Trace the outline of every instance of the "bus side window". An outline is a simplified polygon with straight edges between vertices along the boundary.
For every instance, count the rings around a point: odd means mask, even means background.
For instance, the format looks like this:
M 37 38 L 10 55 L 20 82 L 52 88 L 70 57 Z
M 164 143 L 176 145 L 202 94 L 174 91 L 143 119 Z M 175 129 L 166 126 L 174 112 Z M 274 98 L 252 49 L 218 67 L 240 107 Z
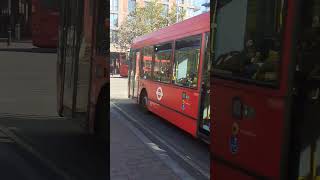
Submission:
M 153 48 L 153 46 L 151 46 L 143 48 L 142 58 L 140 72 L 140 77 L 144 79 L 151 79 L 152 67 Z
M 153 79 L 156 81 L 158 81 L 166 83 L 170 83 L 171 73 L 171 60 L 172 48 L 172 44 L 170 43 L 165 43 L 167 44 L 156 45 L 154 50 L 155 52 L 155 58 L 153 74 Z
M 177 85 L 186 87 L 197 88 L 198 80 L 199 62 L 201 41 L 201 37 L 202 36 L 198 35 L 197 36 L 189 37 L 182 40 L 180 40 L 176 41 L 174 63 L 172 82 Z
M 278 75 L 280 60 L 281 37 L 280 36 L 283 24 L 282 21 L 282 0 L 269 0 L 267 1 L 251 0 L 246 1 L 232 1 L 226 6 L 221 7 L 218 11 L 223 11 L 218 15 L 217 26 L 217 30 L 216 53 L 215 51 L 216 58 L 214 64 L 214 72 L 218 73 L 222 76 L 226 76 L 237 79 L 248 80 L 252 80 L 269 84 L 275 85 L 278 80 Z M 233 18 L 237 18 L 237 21 L 233 20 L 229 20 Z M 238 5 L 242 7 L 237 9 Z
M 319 71 L 320 67 L 319 59 L 320 37 L 320 0 L 315 0 L 311 1 L 307 1 L 303 3 L 302 8 L 302 14 L 305 14 L 302 18 L 302 24 L 301 35 L 298 46 L 298 69 L 303 79 L 307 78 L 308 79 L 314 76 L 318 76 L 320 75 Z

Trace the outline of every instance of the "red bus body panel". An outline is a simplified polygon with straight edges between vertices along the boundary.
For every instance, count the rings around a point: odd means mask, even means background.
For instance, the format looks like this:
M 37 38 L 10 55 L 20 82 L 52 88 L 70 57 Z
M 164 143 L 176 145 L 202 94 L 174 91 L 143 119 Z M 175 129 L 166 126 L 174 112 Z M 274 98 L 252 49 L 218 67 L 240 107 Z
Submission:
M 232 162 L 240 166 L 245 169 L 249 169 L 259 174 L 274 177 L 278 177 L 279 173 L 281 158 L 281 153 L 280 149 L 282 149 L 284 124 L 284 104 L 283 97 L 279 97 L 268 95 L 270 92 L 260 93 L 264 90 L 258 91 L 243 89 L 239 88 L 239 85 L 228 86 L 227 84 L 214 79 L 213 91 L 214 89 L 214 96 L 211 102 L 214 109 L 215 115 L 214 113 L 215 120 L 212 124 L 213 132 L 211 143 L 211 149 L 216 156 L 223 157 L 224 160 Z M 239 141 L 239 149 L 236 155 L 233 155 L 230 151 L 230 144 L 229 140 L 232 135 L 232 128 L 233 124 L 236 120 L 232 117 L 232 97 L 238 97 L 249 106 L 255 108 L 255 115 L 254 119 L 251 118 L 239 120 L 240 131 L 237 137 Z M 213 171 L 218 175 L 221 171 Z
M 282 46 L 279 87 L 273 88 L 237 82 L 230 80 L 221 79 L 214 76 L 211 81 L 211 91 L 215 93 L 211 96 L 212 112 L 215 118 L 212 123 L 212 130 L 210 143 L 211 159 L 211 180 L 225 180 L 229 179 L 246 180 L 256 180 L 262 177 L 266 179 L 281 180 L 286 173 L 286 162 L 288 153 L 286 147 L 288 141 L 287 136 L 288 121 L 286 115 L 288 107 L 286 103 L 287 99 L 289 66 L 291 62 L 292 35 L 294 14 L 294 5 L 293 1 L 288 0 L 287 18 L 285 22 L 285 29 Z M 240 120 L 233 117 L 232 110 L 232 98 L 239 97 L 244 104 L 254 109 L 254 117 L 244 117 Z M 239 130 L 237 134 L 238 150 L 236 154 L 231 153 L 230 140 L 233 133 L 232 128 L 235 123 L 239 125 Z
M 172 42 L 179 39 L 195 35 L 201 35 L 202 38 L 199 65 L 198 79 L 198 84 L 197 88 L 191 88 L 181 87 L 173 84 L 169 84 L 141 79 L 138 74 L 139 79 L 138 88 L 138 101 L 140 92 L 144 89 L 147 91 L 149 100 L 148 109 L 152 112 L 167 120 L 171 123 L 184 130 L 196 138 L 197 134 L 197 129 L 199 116 L 200 88 L 202 73 L 201 69 L 204 55 L 205 40 L 203 40 L 205 36 L 204 34 L 210 31 L 210 13 L 205 13 L 198 16 L 188 19 L 184 21 L 164 28 L 144 36 L 136 38 L 133 43 L 132 49 L 140 49 L 147 46 L 154 45 L 166 42 Z M 156 91 L 160 87 L 162 88 L 163 96 L 160 101 L 157 98 Z M 182 95 L 184 92 L 190 99 L 182 99 Z M 143 57 L 147 60 L 152 60 L 151 58 Z M 183 104 L 185 105 L 185 109 L 182 108 Z M 137 60 L 137 64 L 139 64 L 140 60 Z
M 48 9 L 42 6 L 39 0 L 32 0 L 32 41 L 33 45 L 38 47 L 45 48 L 57 48 L 58 37 L 59 19 L 59 11 L 56 9 Z
M 126 64 L 121 64 L 119 70 L 120 68 L 120 76 L 125 77 L 129 76 L 128 75 L 128 65 Z
M 136 38 L 133 42 L 132 48 L 135 49 L 143 47 L 150 45 L 157 44 L 174 40 L 193 35 L 201 34 L 201 33 L 210 31 L 210 15 L 209 13 L 205 13 L 198 16 L 191 18 L 179 23 L 169 26 L 147 35 Z
M 149 109 L 153 112 L 174 124 L 184 130 L 188 132 L 194 136 L 196 136 L 197 124 L 198 115 L 199 99 L 199 92 L 196 90 L 185 88 L 172 87 L 172 85 L 168 85 L 161 83 L 149 82 L 145 80 L 141 80 L 140 89 L 144 88 L 148 91 L 149 105 Z M 156 93 L 158 87 L 162 87 L 163 96 L 160 102 L 157 99 Z M 191 98 L 182 100 L 181 96 L 182 92 L 186 92 L 186 94 Z M 185 101 L 185 111 L 182 110 L 182 106 L 183 102 L 181 101 Z

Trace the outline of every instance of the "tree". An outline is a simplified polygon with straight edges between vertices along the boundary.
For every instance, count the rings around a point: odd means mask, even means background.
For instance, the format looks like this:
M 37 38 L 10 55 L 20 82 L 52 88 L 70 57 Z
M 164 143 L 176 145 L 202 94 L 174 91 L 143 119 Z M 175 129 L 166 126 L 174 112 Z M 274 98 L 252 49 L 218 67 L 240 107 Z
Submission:
M 129 49 L 132 43 L 133 39 L 137 37 L 157 30 L 177 22 L 177 19 L 181 21 L 185 16 L 185 11 L 177 11 L 176 5 L 173 5 L 168 14 L 163 13 L 164 11 L 162 4 L 157 2 L 157 0 L 151 0 L 143 7 L 140 6 L 135 9 L 135 11 L 131 12 L 128 16 L 120 26 L 118 32 L 118 40 L 115 44 L 119 49 L 125 50 Z

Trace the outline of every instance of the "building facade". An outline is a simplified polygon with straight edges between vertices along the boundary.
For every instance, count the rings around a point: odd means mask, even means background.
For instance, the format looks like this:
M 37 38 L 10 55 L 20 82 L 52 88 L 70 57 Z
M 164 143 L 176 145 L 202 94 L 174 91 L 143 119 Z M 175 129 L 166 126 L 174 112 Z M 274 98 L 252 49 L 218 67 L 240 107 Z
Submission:
M 126 18 L 130 12 L 134 11 L 137 6 L 143 6 L 148 3 L 149 0 L 110 0 L 110 42 L 111 40 L 110 48 L 111 58 L 109 62 L 114 63 L 114 67 L 116 65 L 115 61 L 120 59 L 125 58 L 126 51 L 116 48 L 115 43 L 117 42 L 118 38 L 117 32 L 119 27 L 121 24 Z M 171 8 L 174 4 L 177 5 L 177 9 L 180 10 L 185 10 L 186 14 L 185 19 L 189 18 L 195 15 L 196 15 L 196 13 L 200 8 L 201 7 L 195 5 L 197 0 L 157 0 L 163 5 L 164 13 L 164 14 L 168 14 Z

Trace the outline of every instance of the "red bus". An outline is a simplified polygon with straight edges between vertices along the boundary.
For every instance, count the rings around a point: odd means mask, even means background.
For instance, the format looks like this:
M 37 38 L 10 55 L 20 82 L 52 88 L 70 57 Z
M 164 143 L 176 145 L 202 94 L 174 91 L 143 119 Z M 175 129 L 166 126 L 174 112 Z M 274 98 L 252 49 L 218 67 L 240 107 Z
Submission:
M 229 179 L 246 180 L 270 179 L 275 180 L 320 180 L 320 100 L 319 96 L 320 82 L 320 20 L 320 0 L 314 0 L 227 0 L 220 0 L 217 5 L 215 43 L 214 55 L 212 68 L 211 89 L 214 92 L 211 97 L 211 103 L 214 110 L 214 118 L 212 122 L 212 130 L 210 143 L 211 161 L 211 180 L 225 180 Z
M 135 39 L 132 45 L 129 60 L 129 97 L 136 99 L 144 110 L 153 112 L 194 136 L 207 140 L 210 130 L 210 83 L 209 79 L 210 75 L 209 41 L 210 23 L 210 13 L 205 13 L 176 24 L 169 26 L 147 35 Z
M 121 56 L 120 57 L 120 64 L 119 66 L 120 76 L 125 77 L 129 76 L 128 75 L 128 61 L 125 55 Z
M 107 66 L 109 58 L 107 53 L 109 46 L 107 39 L 109 28 L 105 26 L 109 24 L 106 16 L 109 13 L 107 1 L 103 0 L 76 0 L 74 1 L 64 1 L 61 5 L 61 18 L 59 28 L 59 39 L 57 68 L 58 114 L 62 116 L 79 119 L 83 125 L 92 133 L 94 133 L 105 140 L 109 139 L 107 135 L 109 130 L 109 126 L 107 112 L 108 108 L 107 91 L 109 88 L 109 69 Z
M 59 15 L 59 4 L 60 0 L 32 0 L 32 42 L 34 46 L 44 48 L 56 48 L 57 46 L 58 37 Z

